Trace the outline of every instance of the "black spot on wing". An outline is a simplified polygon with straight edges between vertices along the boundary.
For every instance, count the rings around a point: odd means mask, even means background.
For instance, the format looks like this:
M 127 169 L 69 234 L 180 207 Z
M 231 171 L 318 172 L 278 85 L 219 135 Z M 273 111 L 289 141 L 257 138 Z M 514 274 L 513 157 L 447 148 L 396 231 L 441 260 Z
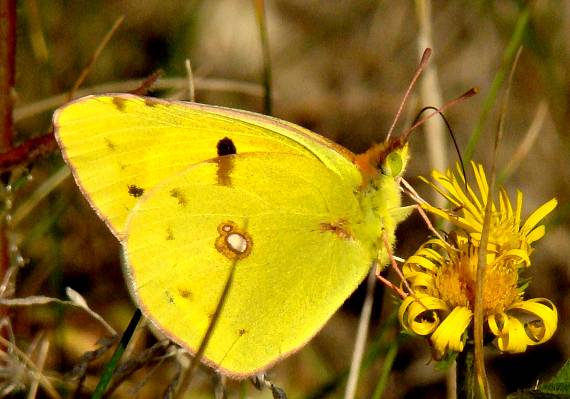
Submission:
M 174 299 L 171 294 L 168 290 L 166 290 L 164 291 L 166 298 L 167 302 L 170 304 L 174 304 Z
M 234 155 L 237 153 L 237 149 L 233 141 L 233 140 L 228 137 L 226 137 L 218 141 L 217 146 L 217 155 L 220 156 L 230 155 Z
M 128 192 L 131 196 L 136 198 L 141 197 L 144 193 L 144 189 L 135 185 L 128 185 Z
M 166 240 L 171 241 L 175 239 L 173 231 L 171 227 L 169 225 L 166 230 Z
M 144 102 L 145 105 L 150 107 L 154 107 L 158 105 L 162 104 L 162 102 L 156 99 L 149 97 L 145 97 Z
M 225 156 L 220 156 L 214 159 L 217 164 L 217 169 L 218 185 L 228 186 L 232 186 L 231 174 L 233 170 L 234 162 L 234 155 L 229 155 Z
M 192 300 L 192 298 L 193 294 L 192 294 L 191 290 L 186 287 L 178 287 L 178 292 L 181 297 L 188 300 Z
M 171 197 L 172 197 L 178 200 L 179 205 L 183 206 L 184 207 L 187 205 L 188 201 L 185 195 L 181 189 L 177 188 L 173 188 L 170 192 Z
M 117 110 L 122 112 L 125 110 L 126 106 L 126 99 L 119 97 L 113 97 L 112 102 L 115 107 Z
M 106 137 L 104 140 L 107 147 L 112 151 L 114 151 L 116 148 L 116 144 L 108 138 Z

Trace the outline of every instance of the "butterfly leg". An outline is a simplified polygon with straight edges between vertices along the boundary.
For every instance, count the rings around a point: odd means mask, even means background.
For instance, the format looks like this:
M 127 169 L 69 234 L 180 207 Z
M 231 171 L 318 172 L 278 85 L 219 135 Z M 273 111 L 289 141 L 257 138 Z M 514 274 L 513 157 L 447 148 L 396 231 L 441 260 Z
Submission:
M 279 399 L 286 399 L 287 397 L 283 389 L 278 387 L 270 381 L 265 373 L 261 373 L 254 376 L 250 378 L 251 383 L 255 386 L 255 388 L 261 391 L 264 387 L 270 389 L 274 398 Z
M 408 295 L 399 287 L 395 285 L 389 280 L 381 275 L 381 267 L 377 264 L 375 269 L 375 273 L 376 277 L 379 281 L 399 295 L 403 299 Z M 383 241 L 392 267 L 400 277 L 402 281 L 405 281 L 402 274 L 397 265 L 393 255 L 385 233 L 383 235 Z
M 399 267 L 393 254 L 387 237 L 386 232 L 383 232 L 383 240 L 391 266 L 399 277 L 402 283 L 407 289 L 408 293 L 413 294 L 413 290 L 412 290 Z M 376 274 L 380 281 L 382 281 L 385 285 L 387 281 L 389 284 L 388 286 L 398 293 L 404 299 L 408 294 L 403 291 L 400 287 L 394 288 L 395 286 L 390 282 L 386 279 L 381 276 L 379 272 L 379 268 L 377 268 Z
M 400 183 L 405 187 L 401 190 L 405 193 L 417 203 L 411 206 L 416 209 L 426 224 L 428 228 L 435 236 L 445 242 L 445 240 L 433 225 L 430 220 L 428 216 L 424 210 L 421 206 L 421 204 L 427 204 L 427 201 L 422 198 L 421 197 L 406 180 L 402 178 Z
M 385 285 L 391 289 L 395 292 L 403 299 L 407 297 L 407 294 L 400 288 L 396 286 L 390 281 L 382 276 L 378 267 L 377 266 L 375 274 L 378 280 Z

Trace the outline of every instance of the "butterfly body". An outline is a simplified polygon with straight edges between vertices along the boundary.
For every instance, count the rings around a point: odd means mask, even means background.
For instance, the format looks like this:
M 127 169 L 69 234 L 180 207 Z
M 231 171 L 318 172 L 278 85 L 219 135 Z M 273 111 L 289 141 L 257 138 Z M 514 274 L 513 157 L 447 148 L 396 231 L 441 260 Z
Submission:
M 126 257 L 125 274 L 132 296 L 152 323 L 191 353 L 196 351 L 212 319 L 231 266 L 236 262 L 235 277 L 203 357 L 205 362 L 230 376 L 243 377 L 260 372 L 310 340 L 363 279 L 374 262 L 387 263 L 384 235 L 392 246 L 396 224 L 405 217 L 396 180 L 406 167 L 407 146 L 401 146 L 387 154 L 380 146 L 368 155 L 358 156 L 324 138 L 291 123 L 253 113 L 192 103 L 172 102 L 129 95 L 86 96 L 62 108 L 53 116 L 57 140 L 82 192 L 123 245 Z

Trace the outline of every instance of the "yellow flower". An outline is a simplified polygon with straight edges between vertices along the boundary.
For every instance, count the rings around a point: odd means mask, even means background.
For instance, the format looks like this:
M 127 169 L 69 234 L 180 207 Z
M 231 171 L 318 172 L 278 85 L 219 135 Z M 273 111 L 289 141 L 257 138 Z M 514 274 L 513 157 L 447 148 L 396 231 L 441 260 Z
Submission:
M 472 318 L 475 301 L 477 261 L 477 250 L 467 238 L 459 236 L 453 239 L 457 241 L 454 246 L 437 238 L 429 240 L 403 265 L 403 273 L 414 293 L 405 298 L 399 309 L 399 320 L 404 329 L 421 336 L 429 336 L 433 346 L 435 358 L 440 358 L 448 351 L 462 351 Z M 556 330 L 558 317 L 556 308 L 551 301 L 543 298 L 523 300 L 525 285 L 519 285 L 519 267 L 514 267 L 521 259 L 513 259 L 516 255 L 498 255 L 487 253 L 487 269 L 483 286 L 483 315 L 488 331 L 495 336 L 494 344 L 502 351 L 511 353 L 524 352 L 529 345 L 538 345 L 550 339 Z
M 465 179 L 461 172 L 458 179 L 449 169 L 445 175 L 436 171 L 432 172 L 435 183 L 427 182 L 449 201 L 455 209 L 451 210 L 437 208 L 425 203 L 423 208 L 461 228 L 442 238 L 433 238 L 426 242 L 405 262 L 402 272 L 412 291 L 404 300 L 399 309 L 399 320 L 405 330 L 429 338 L 433 346 L 435 359 L 442 358 L 446 353 L 462 351 L 468 336 L 473 336 L 469 328 L 472 323 L 477 287 L 478 254 L 489 186 L 482 166 L 472 163 L 479 193 L 465 183 Z M 518 192 L 514 210 L 505 190 L 501 187 L 497 204 L 493 202 L 488 246 L 485 259 L 486 271 L 483 286 L 483 316 L 487 333 L 494 336 L 494 344 L 500 351 L 513 353 L 522 352 L 530 345 L 538 345 L 550 339 L 556 330 L 558 319 L 557 309 L 551 301 L 543 298 L 524 300 L 524 292 L 528 284 L 520 281 L 521 265 L 530 266 L 531 244 L 545 235 L 545 226 L 538 223 L 553 210 L 557 202 L 553 199 L 544 204 L 532 213 L 525 222 L 521 223 L 522 193 Z
M 517 191 L 516 205 L 513 209 L 511 201 L 505 189 L 501 187 L 499 191 L 498 206 L 493 199 L 489 243 L 489 251 L 501 252 L 520 257 L 521 261 L 520 265 L 530 266 L 529 256 L 532 252 L 531 244 L 543 237 L 545 233 L 545 225 L 538 225 L 557 205 L 556 199 L 552 199 L 535 210 L 521 226 L 521 217 L 523 198 L 522 192 Z M 421 206 L 432 214 L 439 216 L 465 231 L 475 243 L 480 241 L 489 187 L 485 173 L 482 165 L 471 162 L 477 187 L 478 193 L 469 185 L 465 184 L 465 179 L 459 166 L 457 175 L 450 170 L 443 174 L 437 171 L 432 171 L 433 183 L 421 178 L 449 201 L 455 209 L 451 210 L 437 208 L 426 203 Z

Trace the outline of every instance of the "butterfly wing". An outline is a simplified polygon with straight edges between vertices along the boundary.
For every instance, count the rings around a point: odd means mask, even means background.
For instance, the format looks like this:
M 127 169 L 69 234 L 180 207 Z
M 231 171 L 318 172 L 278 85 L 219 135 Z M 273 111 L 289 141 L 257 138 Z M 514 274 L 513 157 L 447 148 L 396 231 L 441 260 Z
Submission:
M 83 97 L 61 108 L 54 115 L 55 134 L 64 156 L 72 171 L 76 181 L 92 206 L 117 237 L 121 240 L 127 216 L 144 192 L 168 177 L 174 175 L 189 165 L 218 156 L 217 143 L 226 137 L 230 138 L 240 154 L 251 152 L 289 153 L 308 156 L 319 160 L 343 179 L 357 185 L 361 177 L 352 163 L 354 155 L 347 150 L 314 133 L 288 122 L 254 113 L 192 103 L 167 101 L 124 94 Z
M 146 193 L 133 209 L 127 223 L 125 247 L 130 288 L 145 315 L 171 339 L 192 352 L 196 351 L 212 318 L 232 263 L 237 260 L 234 280 L 204 355 L 205 361 L 226 374 L 242 378 L 263 370 L 304 344 L 315 334 L 363 279 L 372 262 L 371 244 L 359 240 L 364 221 L 354 186 L 346 182 L 318 159 L 296 154 L 270 153 L 228 155 L 196 164 Z

